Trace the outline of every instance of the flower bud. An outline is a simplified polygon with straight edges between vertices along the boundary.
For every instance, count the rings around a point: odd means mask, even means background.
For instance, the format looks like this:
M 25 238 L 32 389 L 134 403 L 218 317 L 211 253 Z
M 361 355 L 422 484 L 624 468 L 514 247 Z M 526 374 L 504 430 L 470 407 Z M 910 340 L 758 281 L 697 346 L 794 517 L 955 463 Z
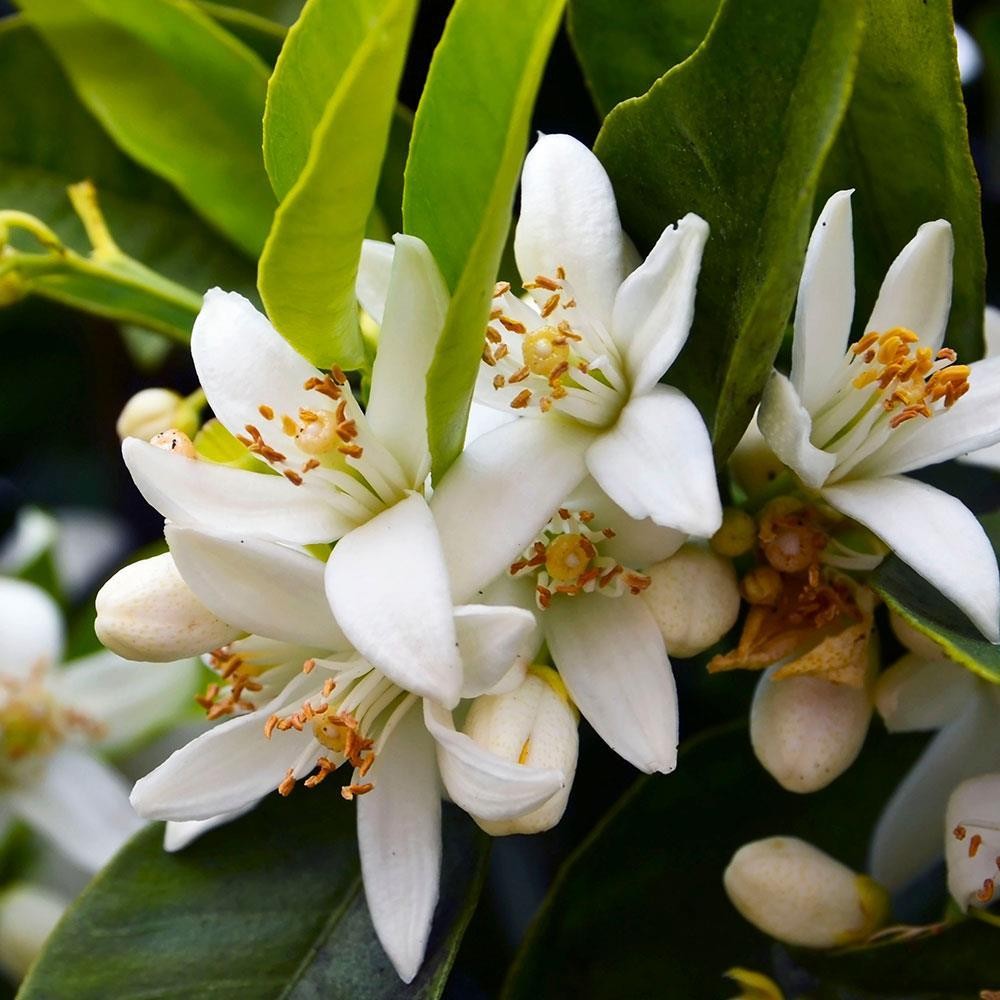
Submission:
M 970 907 L 985 907 L 995 901 L 1000 893 L 1000 772 L 978 776 L 962 782 L 952 793 L 946 810 L 945 851 L 949 891 L 964 913 Z
M 40 886 L 28 883 L 21 883 L 6 889 L 0 897 L 0 967 L 15 981 L 22 979 L 41 950 L 49 935 L 68 905 L 68 901 L 51 891 Z
M 757 684 L 750 714 L 750 732 L 752 746 L 759 762 L 786 790 L 803 793 L 814 791 L 824 787 L 845 771 L 855 760 L 864 742 L 872 710 L 871 697 L 866 685 L 860 688 L 847 684 L 838 684 L 816 676 L 800 675 L 778 680 L 771 679 L 782 665 L 776 664 L 764 672 Z
M 890 611 L 889 618 L 891 629 L 902 645 L 911 652 L 927 660 L 948 660 L 947 654 L 942 646 L 936 641 L 918 630 L 895 611 Z
M 785 466 L 770 449 L 759 429 L 755 419 L 751 422 L 729 461 L 729 467 L 733 478 L 738 486 L 752 499 L 772 487 L 775 482 L 786 470 Z
M 198 411 L 178 394 L 165 388 L 147 388 L 133 395 L 124 406 L 116 424 L 116 430 L 120 439 L 135 437 L 147 441 L 159 433 L 172 429 L 177 429 L 190 438 L 198 428 Z
M 578 714 L 559 675 L 550 667 L 532 666 L 519 688 L 505 694 L 480 696 L 474 699 L 462 729 L 472 740 L 499 758 L 535 767 L 559 769 L 565 776 L 565 786 L 542 805 L 525 815 L 507 821 L 488 821 L 474 817 L 478 825 L 487 833 L 496 836 L 537 833 L 550 829 L 561 819 L 567 803 L 576 768 L 578 749 Z
M 756 841 L 741 847 L 734 855 L 723 876 L 726 891 L 732 903 L 745 919 L 770 936 L 787 944 L 811 948 L 829 948 L 866 940 L 888 917 L 888 893 L 870 877 L 858 874 L 817 848 L 797 838 L 779 836 Z
M 749 571 L 743 578 L 740 584 L 740 591 L 745 600 L 751 605 L 775 605 L 782 594 L 783 588 L 783 582 L 780 573 L 769 565 L 760 565 Z
M 757 527 L 753 518 L 745 511 L 732 507 L 726 507 L 723 512 L 723 523 L 710 540 L 711 548 L 720 555 L 727 557 L 734 558 L 749 552 L 755 546 L 757 535 Z
M 170 662 L 201 654 L 229 643 L 242 635 L 242 631 L 223 622 L 202 605 L 180 576 L 169 552 L 125 566 L 102 587 L 96 598 L 97 618 L 94 625 L 97 636 L 105 646 L 126 659 L 148 662 Z
M 718 642 L 735 624 L 740 610 L 740 598 L 735 572 L 729 561 L 708 549 L 689 543 L 671 557 L 648 568 L 646 572 L 652 582 L 641 594 L 659 627 L 670 656 L 685 657 L 693 656 Z

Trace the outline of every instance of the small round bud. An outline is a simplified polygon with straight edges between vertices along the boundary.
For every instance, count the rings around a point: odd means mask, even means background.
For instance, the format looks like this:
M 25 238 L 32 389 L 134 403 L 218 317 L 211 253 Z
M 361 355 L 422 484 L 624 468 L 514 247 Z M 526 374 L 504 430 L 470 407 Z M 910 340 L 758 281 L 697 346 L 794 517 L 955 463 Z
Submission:
M 192 441 L 184 432 L 175 429 L 171 429 L 157 434 L 150 438 L 150 442 L 153 446 L 190 459 L 198 459 L 198 453 Z
M 948 802 L 945 821 L 945 853 L 949 891 L 964 913 L 970 907 L 986 907 L 1000 897 L 1000 772 L 978 776 L 962 782 L 953 792 Z
M 190 437 L 198 428 L 197 414 L 179 394 L 164 388 L 148 388 L 137 393 L 128 400 L 121 412 L 116 425 L 119 438 L 136 437 L 147 441 L 164 431 L 175 429 Z
M 970 670 L 949 660 L 926 659 L 914 653 L 907 653 L 879 675 L 874 691 L 875 705 L 889 732 L 935 731 L 956 718 L 972 699 L 977 697 L 977 678 Z
M 869 876 L 860 875 L 811 844 L 796 838 L 779 836 L 748 843 L 735 853 L 723 876 L 726 891 L 732 903 L 745 919 L 770 936 L 787 944 L 811 948 L 830 948 L 865 940 L 886 921 L 889 912 L 888 893 Z
M 729 460 L 729 468 L 736 483 L 751 499 L 772 487 L 775 482 L 786 470 L 785 466 L 770 449 L 754 420 L 748 427 L 742 439 Z
M 532 666 L 519 688 L 505 694 L 480 696 L 473 700 L 462 730 L 480 746 L 502 759 L 540 768 L 552 768 L 562 771 L 566 779 L 563 787 L 542 805 L 525 815 L 507 821 L 489 821 L 474 817 L 478 825 L 487 833 L 495 836 L 538 833 L 552 828 L 561 819 L 567 803 L 576 768 L 578 749 L 578 715 L 558 674 L 549 667 Z
M 203 606 L 180 576 L 169 552 L 125 566 L 103 586 L 97 596 L 95 630 L 99 639 L 105 646 L 126 659 L 148 662 L 170 662 L 195 656 L 227 644 L 242 635 L 242 631 L 224 623 Z
M 747 602 L 754 605 L 772 605 L 776 604 L 782 592 L 783 586 L 780 574 L 772 566 L 760 565 L 749 571 L 743 578 L 740 584 L 740 592 Z
M 67 900 L 48 889 L 31 883 L 19 883 L 5 890 L 0 897 L 0 967 L 15 981 L 21 980 L 38 955 L 56 924 L 69 904 Z
M 660 629 L 667 651 L 671 656 L 690 657 L 717 643 L 734 625 L 739 614 L 740 600 L 735 571 L 728 560 L 710 550 L 694 544 L 686 544 L 671 557 L 648 568 L 646 572 L 651 582 L 641 595 Z
M 902 645 L 912 652 L 927 660 L 948 660 L 947 654 L 942 646 L 936 641 L 920 631 L 895 611 L 890 611 L 889 618 L 891 629 Z
M 786 790 L 803 793 L 814 791 L 824 787 L 845 771 L 855 760 L 863 745 L 872 711 L 871 699 L 867 688 L 835 683 L 816 676 L 794 676 L 775 681 L 771 679 L 782 664 L 776 664 L 764 672 L 757 684 L 750 714 L 750 732 L 752 746 L 759 762 Z
M 715 552 L 725 557 L 734 558 L 749 552 L 755 545 L 757 533 L 755 521 L 749 514 L 738 508 L 728 507 L 724 509 L 722 524 L 710 541 L 710 545 Z

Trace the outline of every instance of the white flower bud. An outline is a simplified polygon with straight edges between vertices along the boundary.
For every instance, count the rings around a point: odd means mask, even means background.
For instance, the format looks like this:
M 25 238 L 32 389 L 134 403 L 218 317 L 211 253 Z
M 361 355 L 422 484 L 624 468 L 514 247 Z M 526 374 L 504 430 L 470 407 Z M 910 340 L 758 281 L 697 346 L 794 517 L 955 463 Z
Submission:
M 473 700 L 462 730 L 480 746 L 501 759 L 540 768 L 553 768 L 562 771 L 566 779 L 563 787 L 546 802 L 528 814 L 507 821 L 488 821 L 473 817 L 484 831 L 494 836 L 539 833 L 556 825 L 564 813 L 575 773 L 578 750 L 578 716 L 559 675 L 549 667 L 533 666 L 517 689 L 504 694 L 480 696 Z
M 748 496 L 752 498 L 771 488 L 774 483 L 786 470 L 784 464 L 780 461 L 767 444 L 754 419 L 750 424 L 729 460 L 729 468 L 736 483 Z
M 41 950 L 51 932 L 68 905 L 68 900 L 41 886 L 25 883 L 12 886 L 0 895 L 0 967 L 15 981 L 22 979 Z
M 223 622 L 202 605 L 180 576 L 169 553 L 125 566 L 102 587 L 96 598 L 97 619 L 94 626 L 97 636 L 105 646 L 126 659 L 148 662 L 170 662 L 195 656 L 226 644 L 243 635 L 242 631 Z
M 734 855 L 723 876 L 726 891 L 732 903 L 745 919 L 770 936 L 787 944 L 813 948 L 828 948 L 866 940 L 888 917 L 888 893 L 870 877 L 858 874 L 817 848 L 797 838 L 779 836 L 756 841 L 741 847 Z
M 945 853 L 949 892 L 964 912 L 970 907 L 986 907 L 996 900 L 1000 891 L 1000 772 L 978 776 L 962 782 L 952 793 L 946 810 Z
M 814 791 L 824 787 L 845 771 L 855 760 L 864 742 L 872 712 L 872 704 L 867 685 L 861 688 L 832 682 L 816 676 L 794 676 L 775 681 L 772 677 L 780 667 L 779 663 L 766 670 L 757 684 L 750 714 L 751 743 L 758 760 L 786 790 L 803 793 Z
M 116 430 L 120 439 L 135 437 L 147 441 L 159 433 L 175 428 L 192 437 L 198 427 L 197 412 L 193 407 L 186 405 L 186 400 L 178 394 L 165 388 L 149 388 L 140 391 L 130 398 L 123 408 L 116 424 Z
M 721 639 L 735 624 L 740 610 L 740 597 L 736 574 L 730 561 L 706 548 L 688 543 L 671 557 L 648 568 L 646 572 L 652 582 L 641 594 L 658 624 L 668 652 L 671 656 L 688 657 L 707 649 Z
M 947 660 L 947 654 L 942 646 L 933 639 L 921 632 L 894 611 L 890 611 L 889 620 L 893 632 L 902 645 L 912 652 L 927 660 Z

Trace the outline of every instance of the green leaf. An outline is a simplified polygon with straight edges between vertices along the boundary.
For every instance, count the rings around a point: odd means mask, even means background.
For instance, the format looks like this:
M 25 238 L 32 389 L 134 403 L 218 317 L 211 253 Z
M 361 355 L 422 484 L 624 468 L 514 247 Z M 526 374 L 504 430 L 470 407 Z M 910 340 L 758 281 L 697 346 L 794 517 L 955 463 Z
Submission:
M 376 940 L 364 900 L 357 856 L 354 809 L 342 801 L 335 788 L 299 789 L 289 801 L 271 794 L 248 816 L 209 833 L 179 854 L 164 853 L 160 823 L 138 834 L 84 892 L 61 922 L 18 995 L 24 1000 L 72 997 L 77 1000 L 213 997 L 222 1000 L 264 1000 L 438 998 L 484 879 L 487 840 L 465 816 L 446 806 L 444 828 L 445 851 L 440 902 L 424 966 L 410 987 L 400 982 Z
M 110 0 L 18 0 L 24 13 L 59 59 L 82 100 L 123 150 L 151 171 L 168 180 L 197 211 L 243 250 L 256 256 L 264 242 L 275 203 L 260 161 L 260 128 L 268 71 L 262 60 L 195 6 L 178 0 L 146 0 L 141 5 Z
M 268 18 L 236 6 L 204 0 L 198 0 L 198 7 L 208 14 L 218 23 L 259 56 L 268 65 L 273 66 L 278 58 L 287 33 L 285 26 Z
M 686 59 L 704 39 L 718 7 L 717 0 L 570 0 L 568 11 L 569 33 L 599 113 L 604 116 L 621 101 L 644 94 L 667 70 Z
M 363 368 L 367 361 L 358 324 L 355 285 L 362 240 L 373 205 L 417 0 L 310 0 L 290 33 L 269 87 L 264 152 L 275 188 L 282 198 L 259 265 L 259 291 L 274 325 L 296 349 L 319 367 Z
M 858 301 L 857 322 L 864 323 L 876 299 L 879 286 L 891 262 L 923 222 L 939 218 L 950 220 L 955 235 L 954 286 L 947 342 L 968 360 L 982 357 L 985 261 L 978 182 L 969 147 L 965 110 L 958 73 L 951 5 L 947 0 L 914 3 L 909 0 L 866 0 L 866 31 L 851 102 L 821 183 L 822 194 L 854 187 L 853 206 Z
M 434 478 L 438 480 L 461 450 L 494 284 L 510 224 L 512 206 L 533 106 L 551 45 L 560 22 L 565 0 L 511 0 L 503 5 L 490 0 L 456 0 L 435 54 L 416 115 L 405 179 L 403 213 L 405 231 L 423 239 L 433 252 L 453 296 L 427 381 L 428 426 Z
M 723 461 L 743 434 L 770 371 L 795 298 L 820 170 L 841 122 L 850 92 L 862 32 L 860 0 L 725 0 L 704 44 L 685 62 L 669 71 L 645 96 L 618 106 L 606 119 L 595 148 L 614 182 L 625 230 L 647 251 L 666 226 L 693 210 L 712 226 L 700 276 L 697 308 L 691 336 L 669 379 L 691 397 L 709 422 L 718 462 Z
M 723 892 L 722 873 L 736 849 L 751 840 L 778 834 L 802 837 L 856 869 L 864 866 L 868 837 L 885 801 L 926 741 L 922 736 L 889 737 L 874 729 L 858 762 L 829 787 L 804 798 L 781 789 L 754 759 L 745 727 L 711 731 L 682 745 L 675 773 L 639 779 L 562 867 L 516 959 L 503 994 L 505 1000 L 542 1000 L 569 997 L 591 1000 L 657 995 L 665 1000 L 725 996 L 722 974 L 734 965 L 768 972 L 772 955 L 772 942 L 740 917 Z

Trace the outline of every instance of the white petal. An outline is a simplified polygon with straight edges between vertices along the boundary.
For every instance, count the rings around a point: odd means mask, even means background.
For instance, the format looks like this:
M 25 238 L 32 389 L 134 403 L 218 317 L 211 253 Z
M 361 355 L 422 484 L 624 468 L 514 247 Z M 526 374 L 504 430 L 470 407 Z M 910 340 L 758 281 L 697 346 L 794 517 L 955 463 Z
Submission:
M 137 487 L 146 501 L 167 519 L 186 526 L 243 533 L 261 538 L 297 544 L 323 543 L 337 539 L 354 524 L 325 502 L 320 492 L 295 486 L 284 477 L 233 468 L 204 460 L 187 458 L 131 437 L 122 445 L 123 457 Z
M 525 418 L 498 428 L 477 440 L 460 455 L 436 489 L 431 502 L 451 580 L 452 593 L 457 603 L 465 602 L 506 569 L 534 539 L 560 505 L 586 474 L 583 454 L 594 435 L 575 424 L 547 418 Z
M 462 681 L 462 668 L 458 653 L 448 577 L 434 519 L 423 496 L 412 494 L 344 537 L 335 547 L 328 562 L 325 577 L 327 597 L 337 622 L 359 653 L 400 687 L 452 707 L 458 702 Z
M 1000 642 L 1000 583 L 994 551 L 979 521 L 960 501 L 926 484 L 904 477 L 888 477 L 839 484 L 824 490 L 823 495 L 832 506 L 863 524 L 878 536 L 904 561 L 959 607 L 992 643 Z
M 175 821 L 168 821 L 165 826 L 163 846 L 165 851 L 173 853 L 183 849 L 207 832 L 217 827 L 228 823 L 245 814 L 255 807 L 257 803 L 253 802 L 244 807 L 203 820 Z
M 688 398 L 672 387 L 656 386 L 646 395 L 632 398 L 622 411 L 615 426 L 601 435 L 587 451 L 586 461 L 589 471 L 608 495 L 632 517 L 639 520 L 649 517 L 658 524 L 701 537 L 710 537 L 720 527 L 722 514 L 715 473 L 711 442 L 701 415 Z
M 129 804 L 127 785 L 117 773 L 95 758 L 74 749 L 63 748 L 54 753 L 39 780 L 10 792 L 11 806 L 23 819 L 56 845 L 72 861 L 89 871 L 100 869 L 143 824 Z
M 485 405 L 474 400 L 470 409 L 466 430 L 464 446 L 467 447 L 473 442 L 496 428 L 520 419 L 516 412 L 508 408 L 499 409 L 489 405 Z
M 936 736 L 892 796 L 880 817 L 873 836 L 869 869 L 874 877 L 892 892 L 903 887 L 942 855 L 945 812 L 949 796 L 963 780 L 985 772 L 1000 770 L 1000 743 L 996 738 L 1000 716 L 990 696 L 972 699 L 964 713 Z
M 277 413 L 297 414 L 299 407 L 311 404 L 310 395 L 303 387 L 303 382 L 317 374 L 316 370 L 289 345 L 251 303 L 240 295 L 215 288 L 207 292 L 192 331 L 191 352 L 199 380 L 215 415 L 233 435 L 245 434 L 246 425 L 259 425 L 262 419 L 258 407 L 268 405 Z
M 454 610 L 457 639 L 463 668 L 462 698 L 472 698 L 494 688 L 517 663 L 527 667 L 529 658 L 541 646 L 540 633 L 535 616 L 530 610 L 514 607 L 496 607 L 485 605 L 464 605 Z
M 939 729 L 957 717 L 970 699 L 977 696 L 977 679 L 969 670 L 948 660 L 928 660 L 914 653 L 907 653 L 880 675 L 875 688 L 875 705 L 890 732 L 926 731 Z
M 565 776 L 559 770 L 534 767 L 507 761 L 485 750 L 466 735 L 455 730 L 450 713 L 426 700 L 424 706 L 424 722 L 437 744 L 437 757 L 442 779 L 450 797 L 457 805 L 479 819 L 492 820 L 512 819 L 530 812 L 547 801 L 565 785 Z
M 419 712 L 412 709 L 397 726 L 369 774 L 376 788 L 356 800 L 359 847 L 366 899 L 378 939 L 403 982 L 409 983 L 418 972 L 424 956 L 439 893 L 441 854 L 441 805 L 433 742 L 421 723 Z
M 337 625 L 324 598 L 324 563 L 308 554 L 273 543 L 167 525 L 165 534 L 179 572 L 199 600 L 217 616 L 246 631 L 284 642 L 340 650 L 347 648 L 347 642 Z
M 615 297 L 613 316 L 613 338 L 624 354 L 626 369 L 635 396 L 646 393 L 670 367 L 686 341 L 693 317 L 697 282 L 704 246 L 709 234 L 709 225 L 697 215 L 689 214 L 665 230 L 645 261 L 624 280 Z
M 57 700 L 99 723 L 103 728 L 100 745 L 106 750 L 121 750 L 139 739 L 176 721 L 189 706 L 202 669 L 196 660 L 167 663 L 138 663 L 126 660 L 109 651 L 101 651 L 77 660 L 51 676 L 50 687 Z
M 56 665 L 62 656 L 64 634 L 61 614 L 54 600 L 42 589 L 32 584 L 13 579 L 0 579 L 0 676 L 16 679 L 27 677 L 35 667 L 50 667 Z
M 918 334 L 922 344 L 936 351 L 943 343 L 951 301 L 954 241 L 950 224 L 942 219 L 923 224 L 892 264 L 884 280 L 875 307 L 864 331 L 885 332 L 895 327 L 904 327 Z
M 659 629 L 644 602 L 629 595 L 610 599 L 597 594 L 554 600 L 543 617 L 552 658 L 577 706 L 601 738 L 615 751 L 642 771 L 668 773 L 675 768 L 678 739 L 678 710 L 674 678 Z
M 815 225 L 808 246 L 799 287 L 795 317 L 790 380 L 804 406 L 809 412 L 816 412 L 831 394 L 830 373 L 841 366 L 847 347 L 853 316 L 855 296 L 851 198 L 852 189 L 836 193 L 828 200 Z
M 1000 355 L 1000 309 L 989 305 L 985 308 L 984 321 L 984 344 L 986 357 Z
M 758 426 L 767 444 L 778 458 L 794 471 L 807 486 L 818 488 L 825 482 L 836 462 L 836 455 L 817 448 L 810 442 L 812 420 L 791 382 L 781 373 L 773 372 L 765 388 L 757 417 Z
M 368 239 L 363 240 L 356 286 L 356 294 L 362 308 L 380 325 L 382 324 L 395 248 L 393 244 Z
M 1000 472 L 1000 444 L 981 449 L 964 456 L 960 456 L 958 461 L 964 463 L 994 470 Z
M 449 303 L 448 292 L 431 252 L 423 242 L 415 237 L 398 235 L 387 304 L 372 375 L 371 390 L 366 416 L 373 431 L 399 462 L 412 489 L 421 486 L 430 468 L 427 435 L 426 379 L 444 323 Z
M 610 329 L 614 298 L 625 275 L 625 246 L 613 189 L 604 168 L 589 149 L 569 135 L 541 135 L 526 158 L 521 180 L 521 213 L 515 232 L 514 250 L 521 276 L 528 281 L 539 275 L 554 277 L 559 266 L 563 267 L 579 306 Z

